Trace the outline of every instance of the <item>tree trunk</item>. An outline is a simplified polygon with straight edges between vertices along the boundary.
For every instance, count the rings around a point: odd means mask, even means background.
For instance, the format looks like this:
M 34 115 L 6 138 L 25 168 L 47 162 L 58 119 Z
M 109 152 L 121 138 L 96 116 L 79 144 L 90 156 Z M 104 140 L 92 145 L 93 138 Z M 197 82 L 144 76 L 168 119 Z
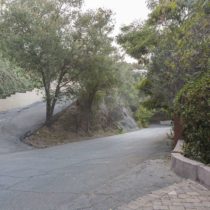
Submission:
M 60 93 L 60 86 L 63 78 L 66 73 L 65 69 L 66 65 L 67 64 L 64 64 L 60 71 L 60 73 L 59 77 L 57 81 L 57 84 L 54 95 L 52 97 L 50 93 L 51 89 L 51 80 L 47 79 L 48 78 L 44 71 L 41 72 L 42 76 L 42 80 L 44 85 L 45 90 L 46 102 L 46 125 L 50 127 L 52 122 L 52 118 L 53 116 L 54 110 L 57 100 L 58 97 Z
M 51 100 L 52 99 L 48 98 L 46 100 L 46 124 L 49 128 L 51 125 L 53 113 L 51 104 Z
M 88 101 L 86 111 L 86 117 L 87 125 L 86 123 L 87 128 L 86 126 L 86 132 L 89 133 L 90 129 L 91 114 L 92 110 L 91 111 L 91 106 Z
M 89 133 L 90 129 L 91 118 L 92 112 L 92 107 L 96 92 L 94 91 L 93 93 L 89 95 L 87 102 L 86 112 L 87 120 L 87 133 Z
M 176 146 L 177 141 L 182 139 L 183 135 L 183 126 L 181 118 L 177 115 L 175 115 L 174 118 L 174 143 Z

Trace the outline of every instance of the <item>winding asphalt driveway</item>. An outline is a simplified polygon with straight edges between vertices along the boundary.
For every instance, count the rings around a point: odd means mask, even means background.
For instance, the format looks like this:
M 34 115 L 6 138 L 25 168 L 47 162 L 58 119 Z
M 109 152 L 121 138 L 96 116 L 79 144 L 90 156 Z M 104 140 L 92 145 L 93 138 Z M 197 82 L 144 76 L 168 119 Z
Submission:
M 0 145 L 4 145 L 7 152 L 4 154 L 4 148 L 1 148 L 0 163 L 0 210 L 106 210 L 113 209 L 152 191 L 180 181 L 180 179 L 169 170 L 168 156 L 171 148 L 170 144 L 166 136 L 170 129 L 169 127 L 155 127 L 142 130 L 121 135 L 91 140 L 73 143 L 40 150 L 33 150 L 22 144 L 17 140 L 21 135 L 22 131 L 26 131 L 30 127 L 29 122 L 25 128 L 23 123 L 27 121 L 28 117 L 31 110 L 37 110 L 36 106 L 41 106 L 37 104 L 24 111 L 10 113 L 7 117 L 0 116 L 3 123 L 1 125 L 1 135 L 5 137 L 6 130 L 7 125 L 14 125 L 15 130 L 7 136 L 7 138 L 0 142 Z M 37 112 L 28 120 L 32 123 L 34 115 L 35 121 L 41 123 L 41 116 Z M 7 142 L 8 139 L 9 143 L 2 144 L 2 142 Z M 18 150 L 30 149 L 25 151 L 18 151 Z M 11 141 L 10 136 L 15 138 Z M 39 112 L 44 111 L 40 108 Z
M 10 153 L 20 151 L 24 151 L 32 148 L 22 143 L 20 140 L 26 133 L 31 132 L 38 128 L 38 127 L 44 123 L 45 119 L 45 106 L 46 106 L 44 102 L 41 101 L 25 107 L 23 108 L 19 108 L 3 112 L 0 112 L 0 154 Z M 58 103 L 56 107 L 54 112 L 55 114 L 57 113 L 66 107 L 71 103 L 69 102 L 64 102 L 62 103 Z

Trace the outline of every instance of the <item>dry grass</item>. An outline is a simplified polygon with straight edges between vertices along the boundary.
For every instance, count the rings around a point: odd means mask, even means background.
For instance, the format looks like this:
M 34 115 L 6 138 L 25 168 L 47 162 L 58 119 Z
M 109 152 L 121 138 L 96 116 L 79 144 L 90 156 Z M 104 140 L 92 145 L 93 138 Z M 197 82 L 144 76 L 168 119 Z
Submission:
M 25 143 L 30 145 L 36 148 L 44 148 L 57 145 L 80 141 L 85 140 L 93 139 L 94 138 L 113 135 L 117 134 L 120 132 L 113 126 L 107 127 L 106 129 L 102 129 L 97 123 L 97 128 L 92 129 L 88 134 L 83 128 L 86 126 L 83 120 L 80 120 L 80 125 L 78 130 L 77 132 L 76 123 L 76 114 L 73 105 L 62 112 L 54 121 L 51 127 L 44 126 L 38 130 L 33 134 L 30 136 L 25 138 L 24 141 Z

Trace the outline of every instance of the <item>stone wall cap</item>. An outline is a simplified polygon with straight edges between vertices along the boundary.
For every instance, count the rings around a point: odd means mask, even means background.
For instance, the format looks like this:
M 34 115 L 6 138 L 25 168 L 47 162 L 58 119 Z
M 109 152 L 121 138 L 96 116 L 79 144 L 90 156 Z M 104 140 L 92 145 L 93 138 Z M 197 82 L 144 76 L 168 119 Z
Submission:
M 181 146 L 182 149 L 184 141 L 183 140 L 179 140 L 177 144 L 178 144 L 175 148 L 173 152 L 171 153 L 172 163 L 172 170 L 179 175 L 185 178 L 191 179 L 197 181 L 198 181 L 202 184 L 210 188 L 210 167 L 209 165 L 205 165 L 202 163 L 195 160 L 192 160 L 186 157 L 184 157 L 184 155 L 179 152 Z
M 188 158 L 183 156 L 182 154 L 178 153 L 172 153 L 172 156 L 177 159 L 183 162 L 190 164 L 190 165 L 201 166 L 201 165 L 204 166 L 204 164 L 200 162 L 193 160 L 192 160 Z

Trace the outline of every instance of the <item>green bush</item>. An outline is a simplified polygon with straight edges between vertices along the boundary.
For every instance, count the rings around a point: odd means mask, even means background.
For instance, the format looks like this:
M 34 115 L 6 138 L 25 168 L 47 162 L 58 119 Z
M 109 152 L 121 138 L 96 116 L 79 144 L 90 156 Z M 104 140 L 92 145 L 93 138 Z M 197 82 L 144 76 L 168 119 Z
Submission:
M 176 98 L 175 105 L 175 109 L 177 113 L 181 116 L 183 123 L 183 136 L 186 143 L 184 149 L 185 155 L 192 158 L 203 162 L 209 164 L 210 162 L 210 71 L 195 81 L 185 85 L 183 89 L 179 92 Z
M 4 98 L 8 96 L 17 92 L 22 92 L 33 89 L 34 85 L 31 79 L 25 74 L 24 74 L 22 69 L 18 68 L 7 61 L 2 59 L 1 54 L 0 56 L 0 98 Z
M 142 128 L 148 127 L 149 122 L 152 116 L 153 116 L 153 112 L 150 110 L 141 105 L 140 105 L 138 109 L 135 114 L 135 117 L 140 127 L 144 127 Z

